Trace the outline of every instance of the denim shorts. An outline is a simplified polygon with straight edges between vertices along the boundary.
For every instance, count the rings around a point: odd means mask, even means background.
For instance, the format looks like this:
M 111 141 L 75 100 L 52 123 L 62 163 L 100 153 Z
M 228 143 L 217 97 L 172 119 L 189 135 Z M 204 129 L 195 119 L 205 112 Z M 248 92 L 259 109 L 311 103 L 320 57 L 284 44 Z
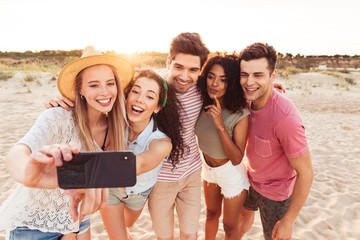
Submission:
M 126 190 L 125 188 L 110 188 L 109 191 L 109 198 L 107 204 L 110 205 L 115 205 L 120 203 L 123 202 L 125 206 L 126 207 L 132 210 L 137 211 L 142 209 L 143 208 L 152 189 L 151 187 L 147 190 L 143 192 L 134 194 L 127 195 Z
M 51 232 L 43 232 L 39 230 L 33 229 L 28 229 L 30 228 L 23 226 L 25 227 L 18 227 L 15 229 L 9 232 L 8 236 L 9 236 L 8 240 L 55 240 L 59 239 L 62 235 L 61 233 Z M 79 229 L 79 234 L 86 232 L 89 229 L 90 225 L 90 218 L 89 218 L 81 222 Z

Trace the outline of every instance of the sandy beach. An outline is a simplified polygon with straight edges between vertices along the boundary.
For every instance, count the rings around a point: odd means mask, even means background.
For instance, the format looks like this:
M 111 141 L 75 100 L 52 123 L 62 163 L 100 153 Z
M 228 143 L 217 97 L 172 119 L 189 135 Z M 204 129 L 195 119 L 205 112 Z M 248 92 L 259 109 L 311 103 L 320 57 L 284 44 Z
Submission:
M 360 72 L 347 74 L 343 73 L 335 73 L 342 77 L 317 72 L 292 75 L 287 79 L 278 77 L 277 81 L 285 85 L 287 91 L 285 95 L 293 101 L 298 108 L 303 119 L 310 148 L 314 170 L 314 181 L 307 201 L 296 221 L 292 239 L 337 240 L 341 239 L 352 240 L 360 239 L 360 165 L 356 160 L 360 153 Z M 4 164 L 4 158 L 13 144 L 25 135 L 44 108 L 43 104 L 53 97 L 59 95 L 56 86 L 56 81 L 52 80 L 52 74 L 39 72 L 31 73 L 37 78 L 33 82 L 24 82 L 25 72 L 18 72 L 11 78 L 6 81 L 0 80 L 0 204 L 4 202 L 15 188 L 15 182 L 9 175 Z M 134 240 L 148 240 L 155 239 L 148 210 L 145 208 L 140 218 L 131 229 Z M 108 238 L 99 214 L 93 214 L 92 219 L 92 239 L 99 240 Z M 258 240 L 262 238 L 262 229 L 259 216 L 257 213 L 256 218 L 253 226 L 244 239 Z M 199 239 L 204 239 L 205 217 L 205 203 L 203 197 L 199 233 Z M 224 239 L 224 231 L 220 222 L 217 239 Z M 352 85 L 345 81 L 344 78 L 351 78 L 358 84 Z M 175 239 L 178 239 L 178 226 L 176 221 L 175 232 Z M 0 230 L 0 240 L 5 239 L 5 232 Z

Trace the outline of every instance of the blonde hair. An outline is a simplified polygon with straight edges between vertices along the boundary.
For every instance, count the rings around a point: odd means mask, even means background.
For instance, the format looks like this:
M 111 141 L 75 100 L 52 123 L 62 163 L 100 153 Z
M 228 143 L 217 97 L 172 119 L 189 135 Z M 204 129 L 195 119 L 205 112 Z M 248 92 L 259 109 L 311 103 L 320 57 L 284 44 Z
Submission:
M 116 80 L 117 92 L 117 97 L 114 103 L 112 110 L 108 114 L 108 137 L 110 141 L 110 146 L 106 149 L 109 151 L 115 151 L 124 150 L 126 146 L 125 132 L 126 120 L 126 116 L 124 96 L 122 88 L 122 84 L 116 70 L 112 66 L 108 65 L 111 68 L 114 74 Z M 75 127 L 82 145 L 82 150 L 89 151 L 97 151 L 91 131 L 89 125 L 89 121 L 87 111 L 87 102 L 80 98 L 79 90 L 80 91 L 82 83 L 82 74 L 85 69 L 78 73 L 74 83 L 75 99 L 74 108 L 72 108 L 72 114 L 74 122 Z

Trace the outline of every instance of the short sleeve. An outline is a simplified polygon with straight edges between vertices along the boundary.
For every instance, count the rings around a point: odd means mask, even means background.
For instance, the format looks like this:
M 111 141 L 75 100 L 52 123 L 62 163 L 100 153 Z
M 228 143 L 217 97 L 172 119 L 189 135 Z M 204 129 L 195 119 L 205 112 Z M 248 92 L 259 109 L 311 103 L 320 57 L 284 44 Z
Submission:
M 17 142 L 17 144 L 21 143 L 26 145 L 32 150 L 30 151 L 35 151 L 41 148 L 42 146 L 52 144 L 62 143 L 66 136 L 67 135 L 64 130 L 64 126 L 66 126 L 69 121 L 71 117 L 71 113 L 61 108 L 52 108 L 44 111 L 38 118 L 27 134 L 23 138 Z
M 226 120 L 225 118 L 224 123 L 227 128 L 230 135 L 232 136 L 232 133 L 234 128 L 237 123 L 246 117 L 249 116 L 250 113 L 248 109 L 247 108 L 243 108 L 241 113 L 230 114 L 230 115 Z
M 309 149 L 306 138 L 305 133 L 305 128 L 299 115 L 290 115 L 285 118 L 281 120 L 277 126 L 276 131 L 276 135 L 280 142 L 284 150 L 287 157 L 290 158 L 296 158 L 301 156 L 306 153 Z

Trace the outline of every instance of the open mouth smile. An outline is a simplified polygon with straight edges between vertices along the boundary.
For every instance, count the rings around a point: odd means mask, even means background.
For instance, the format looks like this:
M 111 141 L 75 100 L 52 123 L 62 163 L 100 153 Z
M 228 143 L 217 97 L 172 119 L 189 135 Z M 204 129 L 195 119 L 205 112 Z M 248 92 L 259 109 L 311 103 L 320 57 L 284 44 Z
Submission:
M 102 105 L 109 105 L 111 101 L 111 98 L 107 99 L 97 100 L 96 101 Z
M 133 112 L 137 113 L 141 113 L 144 112 L 144 109 L 141 108 L 137 106 L 132 106 L 131 108 Z
M 260 88 L 245 88 L 246 90 L 246 92 L 251 93 L 257 92 L 256 91 Z
M 185 82 L 178 79 L 176 79 L 176 82 L 181 86 L 186 86 L 190 84 L 189 82 Z

